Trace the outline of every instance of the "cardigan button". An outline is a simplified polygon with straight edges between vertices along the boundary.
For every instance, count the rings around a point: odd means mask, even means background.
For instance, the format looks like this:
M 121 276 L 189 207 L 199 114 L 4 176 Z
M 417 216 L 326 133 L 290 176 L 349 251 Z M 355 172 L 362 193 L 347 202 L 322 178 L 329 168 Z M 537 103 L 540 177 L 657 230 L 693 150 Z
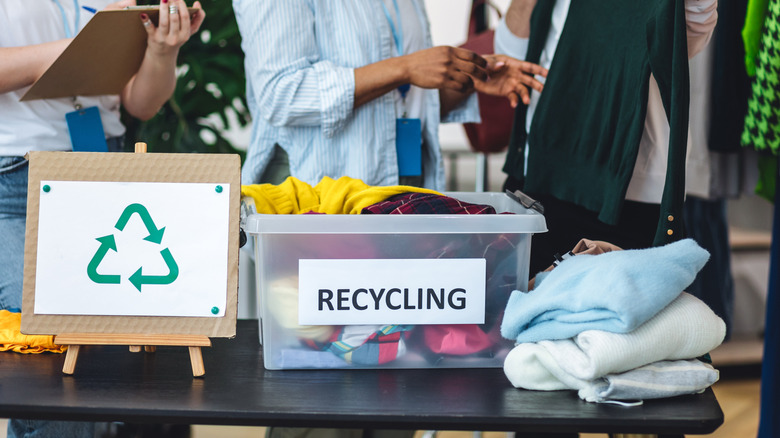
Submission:
M 670 222 L 674 221 L 674 217 L 673 215 L 669 215 L 667 218 L 669 222 Z
M 672 233 L 674 233 L 672 229 L 668 229 L 667 232 L 667 234 L 670 236 L 674 234 Z

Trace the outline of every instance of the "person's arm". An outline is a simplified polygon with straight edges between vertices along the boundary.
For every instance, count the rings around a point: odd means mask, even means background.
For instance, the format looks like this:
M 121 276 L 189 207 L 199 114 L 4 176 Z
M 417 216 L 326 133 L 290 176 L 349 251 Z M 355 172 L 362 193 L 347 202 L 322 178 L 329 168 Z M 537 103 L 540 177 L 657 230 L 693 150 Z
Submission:
M 717 22 L 717 0 L 685 0 L 688 49 L 688 56 L 690 60 L 705 47 L 710 40 Z
M 501 67 L 506 64 L 507 59 L 499 59 L 494 56 L 490 59 L 489 70 L 490 81 L 476 81 L 475 85 L 480 92 L 495 95 L 506 96 L 512 106 L 517 106 L 519 100 L 528 103 L 528 92 L 526 85 L 541 91 L 541 83 L 526 75 L 537 70 L 535 64 L 512 64 L 511 68 Z M 495 34 L 494 45 L 496 53 L 510 55 L 514 61 L 525 58 L 525 49 L 528 45 L 528 38 L 530 34 L 531 13 L 536 5 L 536 0 L 513 0 Z M 439 95 L 442 117 L 466 99 L 471 91 L 440 90 Z M 543 76 L 548 75 L 545 69 Z M 524 40 L 518 44 L 519 38 Z
M 33 84 L 46 70 L 62 52 L 72 39 L 64 39 L 56 41 L 30 46 L 0 48 L 0 94 L 14 91 Z
M 475 89 L 480 92 L 498 96 L 504 96 L 508 98 L 512 107 L 516 107 L 521 101 L 527 105 L 530 101 L 530 88 L 539 92 L 543 91 L 543 83 L 536 79 L 535 76 L 547 77 L 548 70 L 534 63 L 519 60 L 506 55 L 494 54 L 485 56 L 489 63 L 489 79 L 485 81 L 475 80 Z
M 321 59 L 315 35 L 315 19 L 314 12 L 306 0 L 285 0 L 283 5 L 277 2 L 249 0 L 233 0 L 233 7 L 241 36 L 241 44 L 245 57 L 245 70 L 248 86 L 248 99 L 257 103 L 258 114 L 254 115 L 273 126 L 319 126 L 325 136 L 331 136 L 346 124 L 352 111 L 354 95 L 354 69 Z
M 489 74 L 488 79 L 473 78 L 474 88 L 463 91 L 450 89 L 440 89 L 441 113 L 442 117 L 462 102 L 473 91 L 478 91 L 485 94 L 506 97 L 510 102 L 511 107 L 515 108 L 521 101 L 527 105 L 530 101 L 530 87 L 540 92 L 543 90 L 543 83 L 536 79 L 536 74 L 546 78 L 548 71 L 537 64 L 519 60 L 505 55 L 494 54 L 483 56 L 489 62 L 487 67 Z
M 139 71 L 132 77 L 121 93 L 121 103 L 128 113 L 142 120 L 147 120 L 154 116 L 174 92 L 176 84 L 176 65 L 179 49 L 199 28 L 205 17 L 205 12 L 201 7 L 200 3 L 196 1 L 193 6 L 199 9 L 190 18 L 186 3 L 182 0 L 163 1 L 160 5 L 160 10 L 158 26 L 154 25 L 145 13 L 140 16 L 148 35 L 147 46 Z M 179 10 L 176 14 L 171 14 L 168 7 L 175 7 Z
M 505 17 L 506 24 L 508 28 L 515 36 L 527 39 L 530 35 L 530 18 L 533 10 L 538 0 L 513 0 L 506 12 Z
M 473 77 L 484 81 L 487 77 L 486 60 L 470 50 L 445 46 L 441 46 L 423 50 L 407 55 L 388 59 L 355 69 L 355 91 L 354 106 L 358 107 L 404 84 L 410 84 L 422 88 L 439 89 L 442 109 L 442 113 L 446 113 L 467 97 L 473 86 Z
M 245 53 L 246 73 L 261 117 L 274 126 L 319 126 L 327 137 L 332 135 L 347 123 L 353 110 L 395 89 L 402 84 L 411 84 L 425 88 L 465 89 L 472 87 L 472 77 L 486 78 L 485 60 L 469 50 L 450 47 L 436 47 L 397 57 L 354 67 L 323 59 L 314 33 L 317 17 L 304 0 L 286 0 L 283 8 L 278 3 L 250 0 L 234 0 L 233 4 L 242 38 L 242 47 Z M 356 41 L 342 41 L 347 46 Z

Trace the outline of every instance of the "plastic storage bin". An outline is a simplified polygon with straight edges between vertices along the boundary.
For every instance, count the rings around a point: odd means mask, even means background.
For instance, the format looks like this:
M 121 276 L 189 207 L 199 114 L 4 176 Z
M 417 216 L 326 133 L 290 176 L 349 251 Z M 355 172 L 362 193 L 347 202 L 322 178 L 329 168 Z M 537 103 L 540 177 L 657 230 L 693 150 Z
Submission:
M 445 194 L 468 203 L 492 205 L 499 215 L 279 215 L 251 214 L 246 218 L 245 229 L 254 242 L 260 328 L 264 365 L 268 369 L 347 368 L 457 368 L 500 367 L 513 342 L 501 338 L 499 331 L 502 313 L 510 292 L 527 289 L 531 234 L 546 231 L 545 217 L 503 193 L 450 192 Z

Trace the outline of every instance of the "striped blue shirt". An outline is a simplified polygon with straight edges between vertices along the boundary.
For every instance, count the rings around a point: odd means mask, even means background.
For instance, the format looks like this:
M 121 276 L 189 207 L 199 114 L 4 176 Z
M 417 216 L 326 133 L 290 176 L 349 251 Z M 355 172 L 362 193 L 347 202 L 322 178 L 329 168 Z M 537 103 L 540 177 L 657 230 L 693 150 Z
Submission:
M 355 90 L 354 69 L 394 56 L 394 43 L 391 29 L 382 7 L 382 0 L 287 0 L 280 2 L 253 0 L 232 0 L 242 38 L 247 80 L 247 97 L 253 120 L 251 140 L 242 172 L 242 183 L 247 184 L 257 183 L 271 158 L 274 144 L 279 144 L 289 155 L 291 175 L 313 185 L 326 176 L 334 178 L 346 176 L 360 179 L 371 185 L 398 185 L 398 170 L 395 146 L 395 97 L 388 93 L 355 109 L 353 105 Z M 438 137 L 440 105 L 437 90 L 424 90 L 423 123 L 424 156 L 423 161 L 425 187 L 443 190 L 445 181 Z M 458 123 L 479 121 L 476 95 L 472 94 L 460 107 L 448 114 L 445 121 Z M 416 21 L 405 21 L 403 26 L 421 26 L 428 48 L 432 45 L 428 20 L 421 0 L 400 0 L 413 2 L 419 14 Z

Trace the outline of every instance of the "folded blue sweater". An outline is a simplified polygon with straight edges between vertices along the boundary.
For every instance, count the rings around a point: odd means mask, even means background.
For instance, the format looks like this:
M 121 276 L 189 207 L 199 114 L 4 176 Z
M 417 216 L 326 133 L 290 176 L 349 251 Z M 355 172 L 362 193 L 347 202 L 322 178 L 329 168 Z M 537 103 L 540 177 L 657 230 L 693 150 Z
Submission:
M 690 284 L 709 258 L 709 253 L 691 239 L 684 239 L 664 246 L 637 250 L 616 251 L 598 255 L 587 255 L 583 254 L 568 258 L 547 274 L 534 290 L 528 292 L 514 291 L 508 300 L 501 328 L 502 335 L 519 343 L 570 338 L 586 330 L 601 330 L 616 333 L 628 333 L 649 319 L 675 299 Z

